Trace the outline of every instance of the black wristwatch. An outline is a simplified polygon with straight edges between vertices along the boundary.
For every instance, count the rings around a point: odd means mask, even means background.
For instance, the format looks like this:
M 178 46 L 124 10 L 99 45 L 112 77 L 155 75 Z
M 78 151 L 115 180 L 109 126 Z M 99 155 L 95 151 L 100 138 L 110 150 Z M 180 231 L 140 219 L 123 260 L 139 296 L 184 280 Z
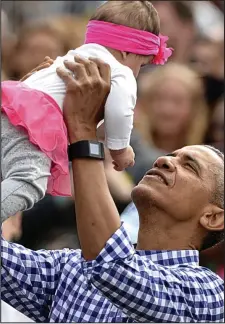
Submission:
M 68 147 L 68 153 L 69 161 L 71 161 L 77 158 L 88 158 L 104 160 L 105 157 L 104 152 L 104 145 L 101 143 L 97 141 L 82 140 L 75 143 L 70 144 Z

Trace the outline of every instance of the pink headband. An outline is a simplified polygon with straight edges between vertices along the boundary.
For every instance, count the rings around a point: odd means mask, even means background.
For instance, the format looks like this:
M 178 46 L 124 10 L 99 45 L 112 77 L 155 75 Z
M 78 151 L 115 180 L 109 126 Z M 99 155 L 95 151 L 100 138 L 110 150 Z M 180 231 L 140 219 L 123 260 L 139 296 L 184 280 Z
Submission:
M 114 49 L 118 50 L 146 56 L 155 55 L 154 59 L 152 63 L 157 64 L 163 65 L 168 59 L 172 54 L 172 48 L 167 48 L 166 42 L 169 37 L 161 35 L 157 36 L 149 32 L 111 23 L 100 21 L 92 20 L 88 22 L 85 43 L 85 44 L 94 43 Z

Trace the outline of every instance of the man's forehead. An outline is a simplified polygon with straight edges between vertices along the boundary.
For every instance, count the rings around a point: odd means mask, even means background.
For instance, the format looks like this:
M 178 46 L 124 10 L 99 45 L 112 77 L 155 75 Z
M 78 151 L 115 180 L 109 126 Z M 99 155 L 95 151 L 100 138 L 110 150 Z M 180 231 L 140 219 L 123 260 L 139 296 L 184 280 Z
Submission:
M 221 160 L 219 156 L 212 150 L 206 146 L 202 145 L 195 145 L 191 146 L 187 146 L 173 152 L 175 154 L 178 156 L 181 155 L 186 154 L 190 155 L 196 159 L 201 163 L 205 163 L 216 164 L 221 163 Z

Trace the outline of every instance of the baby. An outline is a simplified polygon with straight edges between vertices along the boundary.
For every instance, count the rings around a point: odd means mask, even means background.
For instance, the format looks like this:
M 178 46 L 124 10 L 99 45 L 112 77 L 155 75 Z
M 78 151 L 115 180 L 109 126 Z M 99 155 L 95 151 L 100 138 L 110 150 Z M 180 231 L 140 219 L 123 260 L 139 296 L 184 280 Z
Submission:
M 164 64 L 172 53 L 171 49 L 166 48 L 167 37 L 159 36 L 159 16 L 150 1 L 108 1 L 99 7 L 88 23 L 86 35 L 85 44 L 78 48 L 70 51 L 63 57 L 58 57 L 51 66 L 35 73 L 23 82 L 2 82 L 2 110 L 5 114 L 3 123 L 7 123 L 6 118 L 13 126 L 22 126 L 23 130 L 17 128 L 23 138 L 27 137 L 17 153 L 19 161 L 21 151 L 29 149 L 29 159 L 26 166 L 26 175 L 21 176 L 16 188 L 11 185 L 13 194 L 20 197 L 19 210 L 31 208 L 35 202 L 41 198 L 46 190 L 48 173 L 48 194 L 68 196 L 71 194 L 67 152 L 68 141 L 62 113 L 63 105 L 66 89 L 65 85 L 56 72 L 57 67 L 64 67 L 65 60 L 73 62 L 75 55 L 87 58 L 96 57 L 101 59 L 111 66 L 111 90 L 105 105 L 104 124 L 100 126 L 97 133 L 100 139 L 103 129 L 105 145 L 110 151 L 116 170 L 120 171 L 134 164 L 134 154 L 132 149 L 129 145 L 133 122 L 133 114 L 136 103 L 136 96 L 137 90 L 136 79 L 141 67 L 147 64 Z M 23 188 L 23 182 L 31 184 L 36 190 L 36 194 L 28 199 L 18 193 L 18 187 Z M 10 161 L 4 167 L 5 171 L 3 175 L 9 174 Z M 41 175 L 42 170 L 45 164 L 45 174 Z M 4 143 L 2 148 L 4 156 Z M 14 134 L 10 138 L 13 141 Z M 45 163 L 41 160 L 45 158 Z

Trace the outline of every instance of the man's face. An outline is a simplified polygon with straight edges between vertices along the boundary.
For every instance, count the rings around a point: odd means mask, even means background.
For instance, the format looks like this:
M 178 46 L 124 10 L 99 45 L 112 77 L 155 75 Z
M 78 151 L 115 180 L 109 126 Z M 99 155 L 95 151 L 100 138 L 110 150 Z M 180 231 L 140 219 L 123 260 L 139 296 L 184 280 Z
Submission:
M 215 178 L 214 171 L 219 165 L 223 166 L 223 162 L 217 154 L 205 146 L 188 146 L 162 157 L 158 158 L 153 167 L 133 190 L 132 197 L 138 209 L 140 206 L 148 208 L 153 206 L 162 211 L 175 221 L 186 221 L 192 218 L 199 219 L 206 208 L 210 208 L 211 194 L 215 187 Z

